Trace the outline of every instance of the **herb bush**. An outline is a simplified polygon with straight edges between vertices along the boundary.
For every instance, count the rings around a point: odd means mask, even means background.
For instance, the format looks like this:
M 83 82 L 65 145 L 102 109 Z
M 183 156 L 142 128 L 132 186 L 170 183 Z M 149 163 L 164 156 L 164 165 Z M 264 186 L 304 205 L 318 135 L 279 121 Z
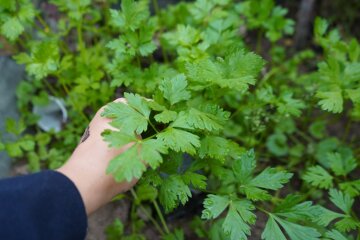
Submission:
M 111 147 L 119 147 L 133 141 L 137 144 L 111 161 L 107 171 L 119 182 L 142 177 L 132 192 L 131 231 L 126 231 L 118 219 L 107 230 L 109 239 L 145 239 L 142 230 L 145 223 L 136 213 L 137 206 L 144 212 L 163 239 L 185 239 L 186 235 L 196 236 L 200 239 L 227 239 L 236 240 L 249 238 L 259 215 L 266 215 L 266 223 L 262 230 L 261 239 L 272 240 L 359 239 L 360 222 L 356 214 L 355 199 L 360 195 L 359 162 L 359 137 L 355 134 L 360 118 L 360 46 L 356 39 L 344 36 L 335 28 L 330 28 L 326 20 L 317 18 L 314 24 L 314 50 L 295 52 L 288 46 L 294 27 L 294 21 L 286 17 L 287 10 L 275 4 L 273 0 L 198 0 L 194 2 L 183 2 L 160 9 L 156 1 L 152 2 L 155 13 L 151 15 L 148 0 L 123 0 L 120 4 L 110 0 L 50 0 L 51 6 L 58 11 L 56 17 L 48 16 L 47 12 L 41 11 L 29 0 L 0 1 L 0 19 L 1 33 L 11 47 L 15 61 L 25 65 L 27 76 L 17 89 L 18 107 L 21 114 L 21 121 L 7 120 L 7 131 L 18 137 L 15 141 L 3 142 L 0 146 L 15 158 L 28 160 L 29 167 L 33 172 L 43 168 L 57 168 L 65 161 L 75 147 L 89 120 L 99 107 L 117 97 L 124 96 L 128 103 L 109 103 L 101 115 L 113 119 L 111 124 L 117 131 L 106 130 L 102 135 Z M 49 95 L 64 98 L 70 117 L 60 133 L 42 132 L 36 125 L 38 118 L 31 110 L 33 106 L 47 104 Z M 167 225 L 166 215 L 189 201 L 194 194 L 204 201 L 202 214 L 194 214 L 191 223 L 193 234 Z

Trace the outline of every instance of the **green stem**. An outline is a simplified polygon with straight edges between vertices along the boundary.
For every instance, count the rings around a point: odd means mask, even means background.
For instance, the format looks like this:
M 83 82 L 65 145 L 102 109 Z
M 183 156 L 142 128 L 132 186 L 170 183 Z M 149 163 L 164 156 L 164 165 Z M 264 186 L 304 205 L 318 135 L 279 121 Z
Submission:
M 309 142 L 309 143 L 313 143 L 314 142 L 311 138 L 311 137 L 308 136 L 303 132 L 299 130 L 298 130 L 295 132 L 305 140 Z
M 160 14 L 160 10 L 159 5 L 157 0 L 152 0 L 153 5 L 155 12 L 155 13 L 159 18 L 160 16 L 159 17 Z
M 352 123 L 352 119 L 350 117 L 346 125 L 344 135 L 343 133 L 342 141 L 346 141 L 346 140 L 348 137 L 351 127 Z
M 40 23 L 43 27 L 44 29 L 44 31 L 46 34 L 50 34 L 50 30 L 51 30 L 49 26 L 48 25 L 40 15 L 37 15 L 36 17 Z
M 159 132 L 149 119 L 148 120 L 149 125 L 153 128 L 156 133 L 160 133 Z
M 160 226 L 157 222 L 151 215 L 143 206 L 143 205 L 139 203 L 140 208 L 144 213 L 150 220 L 154 225 L 155 227 L 159 232 L 162 236 L 165 235 L 164 231 L 162 230 Z M 138 201 L 138 197 L 136 193 L 133 189 L 130 189 L 130 191 L 134 199 Z
M 157 203 L 155 199 L 153 202 L 153 204 L 157 213 L 162 224 L 164 228 L 166 233 L 169 234 L 170 232 L 168 227 L 164 219 L 163 214 L 162 214 L 158 204 Z
M 45 77 L 43 80 L 43 81 L 53 96 L 58 97 L 62 96 L 53 88 L 53 87 L 46 79 Z
M 261 54 L 262 48 L 262 41 L 263 31 L 261 28 L 259 31 L 258 29 L 257 39 L 256 48 L 256 52 L 259 54 Z
M 82 30 L 82 20 L 80 20 L 77 25 L 77 29 L 78 43 L 78 51 L 81 52 L 83 51 L 84 47 L 83 37 Z

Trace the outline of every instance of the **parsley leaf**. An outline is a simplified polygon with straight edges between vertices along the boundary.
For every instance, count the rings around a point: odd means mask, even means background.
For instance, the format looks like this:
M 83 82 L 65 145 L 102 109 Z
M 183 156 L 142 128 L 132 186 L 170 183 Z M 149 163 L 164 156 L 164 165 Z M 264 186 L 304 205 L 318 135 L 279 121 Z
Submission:
M 135 178 L 140 178 L 142 174 L 146 169 L 146 164 L 149 164 L 153 169 L 157 168 L 162 161 L 161 153 L 167 153 L 167 149 L 162 142 L 152 139 L 143 141 L 139 141 L 129 148 L 129 149 L 112 159 L 107 169 L 107 173 L 113 175 L 116 181 L 120 182 L 124 180 L 129 182 Z
M 148 119 L 150 114 L 150 110 L 145 102 L 143 98 L 137 95 L 126 93 L 125 97 L 129 103 L 113 102 L 107 105 L 101 115 L 105 117 L 113 119 L 110 124 L 114 127 L 120 129 L 122 132 L 133 133 L 134 131 L 138 134 L 142 134 L 141 133 L 147 130 L 148 123 Z
M 303 177 L 304 181 L 316 187 L 327 189 L 331 188 L 333 185 L 333 178 L 325 169 L 320 166 L 317 165 L 309 168 L 306 173 Z
M 180 175 L 172 175 L 162 181 L 162 183 L 159 194 L 159 199 L 162 204 L 165 208 L 165 212 L 169 212 L 175 208 L 179 205 L 179 202 L 184 205 L 188 200 L 191 195 L 190 189 L 189 188 L 185 183 L 181 177 Z
M 171 127 L 168 127 L 166 130 L 158 134 L 157 133 L 157 138 L 163 142 L 164 144 L 170 148 L 175 151 L 179 151 L 186 152 L 190 154 L 194 154 L 196 152 L 196 148 L 200 147 L 200 144 L 199 137 L 196 135 L 186 131 Z
M 119 11 L 111 9 L 110 13 L 112 20 L 112 25 L 119 28 L 121 30 L 126 31 L 129 29 L 133 31 L 134 31 L 139 28 L 144 21 L 148 18 L 149 14 L 148 5 L 148 1 L 144 0 L 137 1 L 131 0 L 123 0 L 121 3 L 121 10 Z
M 164 98 L 166 98 L 170 103 L 172 105 L 179 102 L 184 100 L 188 100 L 191 96 L 189 91 L 186 90 L 187 84 L 186 78 L 184 74 L 179 74 L 171 78 L 166 78 L 160 83 L 159 88 L 163 93 Z

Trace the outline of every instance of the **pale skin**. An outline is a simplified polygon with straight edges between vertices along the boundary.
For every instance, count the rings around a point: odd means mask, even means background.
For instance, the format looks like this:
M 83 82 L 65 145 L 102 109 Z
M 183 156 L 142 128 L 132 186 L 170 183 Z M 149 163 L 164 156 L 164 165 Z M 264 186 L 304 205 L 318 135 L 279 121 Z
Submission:
M 127 150 L 131 145 L 131 143 L 121 148 L 109 148 L 107 143 L 102 138 L 101 133 L 106 129 L 113 129 L 109 124 L 111 120 L 100 116 L 100 115 L 103 110 L 104 106 L 96 114 L 90 123 L 88 128 L 88 132 L 84 134 L 79 144 L 72 154 L 68 161 L 61 167 L 56 170 L 63 174 L 73 181 L 80 193 L 86 209 L 87 215 L 89 215 L 105 204 L 111 201 L 113 197 L 120 193 L 127 191 L 136 183 L 136 179 L 130 182 L 126 182 L 116 183 L 112 176 L 106 174 L 106 169 L 110 161 L 116 156 Z M 125 99 L 121 98 L 115 101 L 126 103 Z

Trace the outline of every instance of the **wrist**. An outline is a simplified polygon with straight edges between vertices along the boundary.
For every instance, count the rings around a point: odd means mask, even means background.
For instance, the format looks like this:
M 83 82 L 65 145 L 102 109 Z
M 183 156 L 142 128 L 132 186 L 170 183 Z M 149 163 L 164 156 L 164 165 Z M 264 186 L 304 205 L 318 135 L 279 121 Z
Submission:
M 74 184 L 80 193 L 86 210 L 87 215 L 89 215 L 99 208 L 104 205 L 111 200 L 112 196 L 109 195 L 108 187 L 104 181 L 102 177 L 96 177 L 95 172 L 88 168 L 86 169 L 81 168 L 81 166 L 76 166 L 76 161 L 69 161 L 65 165 L 56 170 L 69 178 Z

